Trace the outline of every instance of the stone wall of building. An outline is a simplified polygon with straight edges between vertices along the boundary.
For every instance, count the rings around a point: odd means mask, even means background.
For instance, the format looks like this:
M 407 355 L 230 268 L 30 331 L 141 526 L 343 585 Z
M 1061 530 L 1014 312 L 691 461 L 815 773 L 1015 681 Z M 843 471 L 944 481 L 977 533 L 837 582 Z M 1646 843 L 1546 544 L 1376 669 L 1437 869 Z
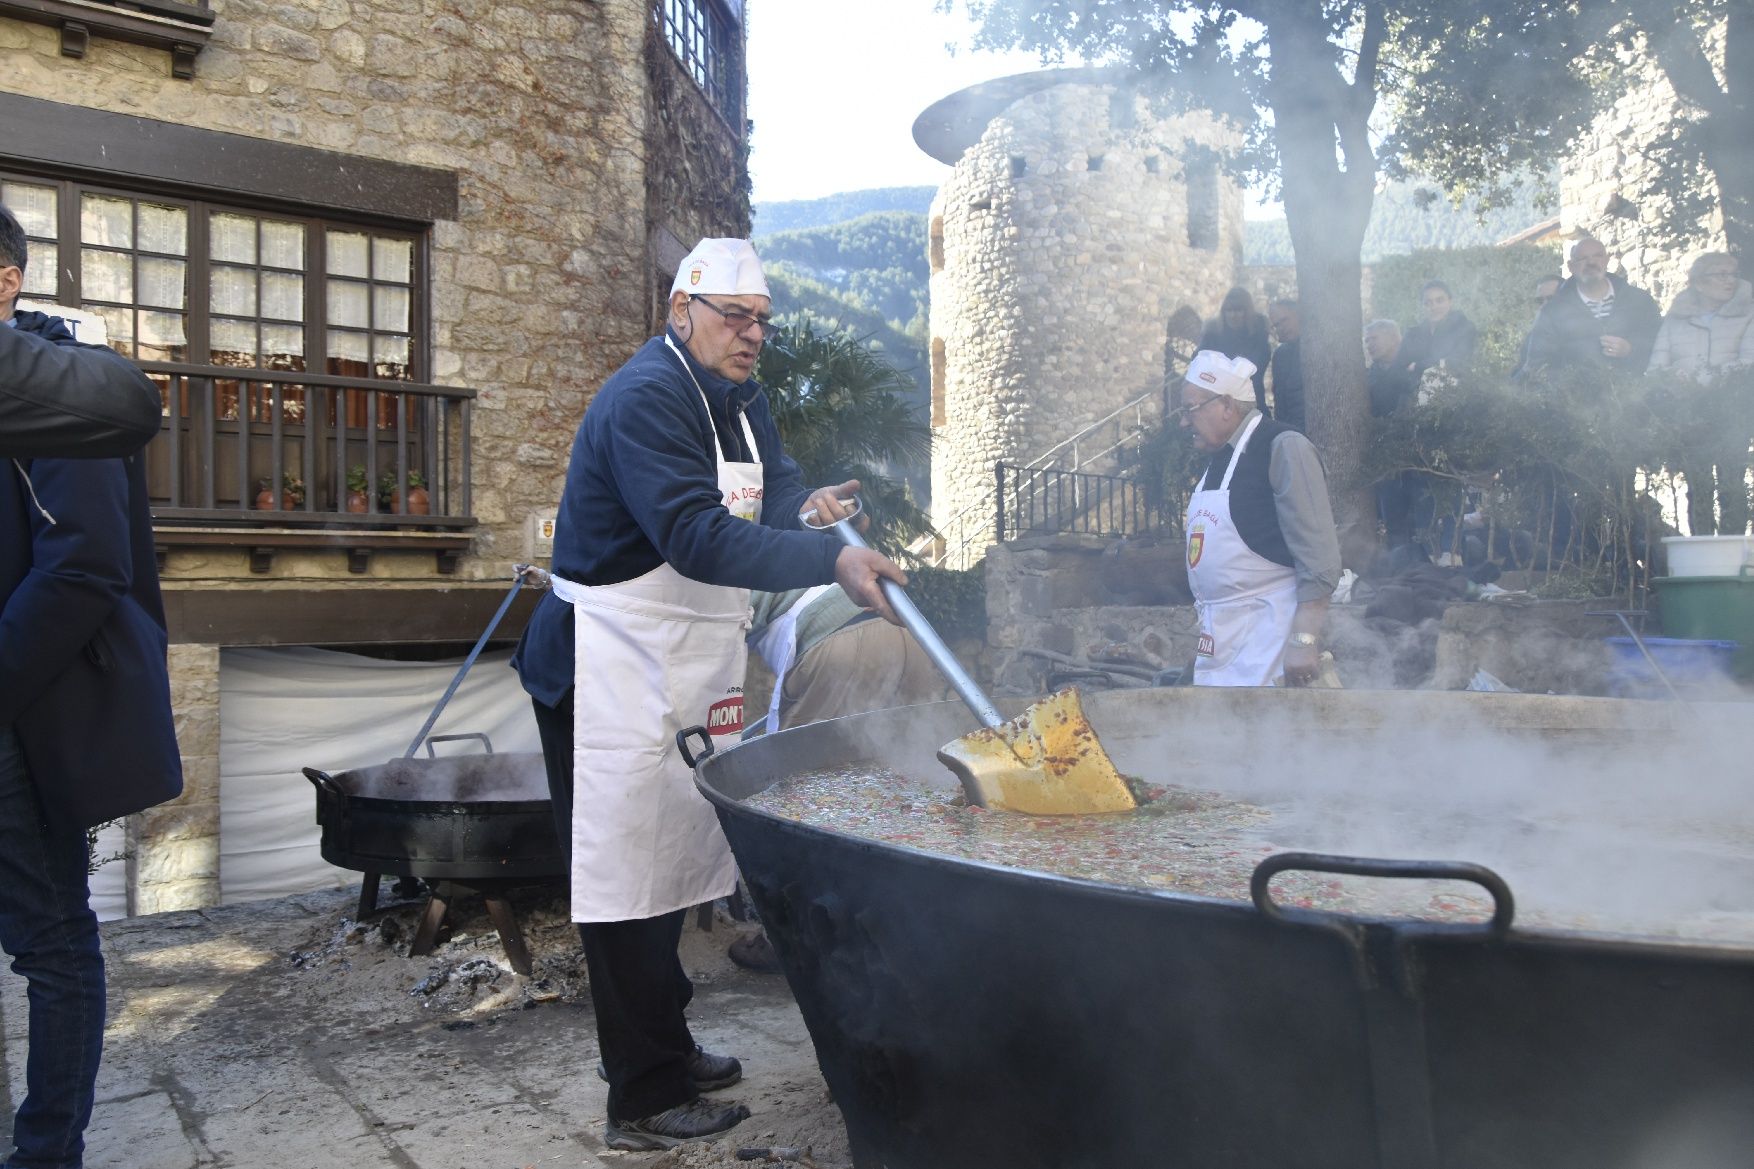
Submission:
M 648 335 L 645 206 L 647 12 L 643 5 L 531 0 L 509 4 L 470 0 L 216 0 L 215 31 L 189 82 L 172 78 L 166 52 L 94 37 L 84 59 L 63 58 L 53 28 L 0 20 L 1 89 L 96 109 L 455 172 L 459 175 L 460 215 L 431 228 L 432 381 L 474 389 L 473 509 L 481 525 L 459 577 L 504 579 L 524 551 L 526 517 L 555 506 L 573 431 L 593 389 Z M 246 556 L 242 553 L 172 554 L 166 578 L 252 584 Z M 375 559 L 373 573 L 432 577 L 432 557 L 386 555 Z M 346 575 L 344 558 L 330 554 L 298 571 L 319 577 Z
M 658 247 L 659 228 L 676 238 L 747 233 L 749 207 L 740 103 L 729 119 L 711 108 L 653 29 L 649 5 L 584 0 L 213 0 L 215 28 L 188 81 L 173 78 L 167 52 L 93 36 L 83 59 L 63 58 L 57 29 L 0 18 L 0 91 L 202 129 L 456 173 L 458 217 L 433 223 L 428 241 L 431 382 L 472 389 L 472 546 L 451 575 L 441 575 L 431 551 L 375 550 L 362 577 L 351 572 L 344 550 L 278 550 L 266 574 L 253 572 L 249 547 L 171 548 L 162 573 L 168 594 L 276 592 L 296 611 L 327 590 L 356 590 L 361 643 L 380 641 L 373 616 L 399 589 L 419 598 L 471 589 L 498 594 L 509 583 L 512 563 L 545 553 L 531 542 L 532 520 L 556 508 L 573 435 L 594 390 L 652 333 L 656 306 L 680 257 Z M 130 906 L 137 913 L 212 904 L 219 895 L 218 646 L 189 644 L 172 646 L 173 693 L 187 781 L 182 799 L 132 818 L 128 831 Z
M 220 839 L 219 835 L 220 769 L 219 648 L 210 646 L 172 645 L 169 656 L 172 698 L 177 737 L 183 760 L 184 790 L 179 798 L 128 818 L 126 833 L 128 913 L 150 913 L 218 904 L 220 899 Z
M 1633 78 L 1622 97 L 1597 119 L 1578 146 L 1562 162 L 1560 189 L 1560 227 L 1568 251 L 1572 239 L 1586 233 L 1598 237 L 1633 284 L 1651 293 L 1664 310 L 1686 283 L 1686 270 L 1694 255 L 1726 246 L 1721 217 L 1715 214 L 1680 244 L 1665 243 L 1658 229 L 1665 209 L 1645 193 L 1657 169 L 1647 152 L 1676 114 L 1679 103 L 1671 86 L 1652 62 L 1639 58 L 1626 61 Z
M 1143 99 L 1121 98 L 1109 85 L 1063 84 L 1021 99 L 992 120 L 978 142 L 966 151 L 932 207 L 930 244 L 933 405 L 932 495 L 934 520 L 952 541 L 949 519 L 969 508 L 981 531 L 989 531 L 994 462 L 1028 463 L 1113 410 L 1161 386 L 1168 321 L 1178 313 L 1211 317 L 1240 270 L 1243 202 L 1234 181 L 1202 162 L 1202 151 L 1226 143 L 1226 131 L 1206 115 L 1154 118 Z

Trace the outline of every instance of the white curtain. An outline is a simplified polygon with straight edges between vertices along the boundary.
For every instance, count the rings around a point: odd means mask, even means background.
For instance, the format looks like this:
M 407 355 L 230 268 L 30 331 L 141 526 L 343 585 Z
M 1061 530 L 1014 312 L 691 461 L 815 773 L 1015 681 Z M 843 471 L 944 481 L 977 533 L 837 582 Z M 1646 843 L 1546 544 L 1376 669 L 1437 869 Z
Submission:
M 361 875 L 328 865 L 319 855 L 314 788 L 300 770 L 307 765 L 331 773 L 401 757 L 464 660 L 401 663 L 312 648 L 224 649 L 220 660 L 221 891 L 224 904 L 274 897 L 316 888 L 357 885 Z M 540 745 L 529 701 L 508 665 L 509 650 L 482 654 L 430 733 L 435 735 L 485 732 L 496 752 L 537 751 Z M 478 742 L 438 743 L 439 755 L 479 751 Z

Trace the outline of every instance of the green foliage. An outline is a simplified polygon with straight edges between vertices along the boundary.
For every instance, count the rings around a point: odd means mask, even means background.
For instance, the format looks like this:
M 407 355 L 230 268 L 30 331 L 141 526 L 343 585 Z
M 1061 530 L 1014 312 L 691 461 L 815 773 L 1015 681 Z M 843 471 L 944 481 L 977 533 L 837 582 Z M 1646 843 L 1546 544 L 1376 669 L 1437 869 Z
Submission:
M 986 596 L 984 560 L 965 570 L 921 566 L 909 570 L 908 593 L 934 629 L 947 638 L 962 636 L 984 639 L 987 631 Z
M 1467 314 L 1480 331 L 1480 343 L 1476 353 L 1476 368 L 1486 374 L 1508 374 L 1518 362 L 1522 345 L 1535 316 L 1533 289 L 1540 277 L 1561 274 L 1561 257 L 1557 251 L 1537 244 L 1450 250 L 1422 250 L 1412 254 L 1387 258 L 1375 266 L 1372 292 L 1373 316 L 1396 320 L 1404 330 L 1424 320 L 1418 290 L 1428 279 L 1441 279 L 1451 288 L 1455 308 Z
M 1514 188 L 1514 196 L 1505 206 L 1489 207 L 1477 198 L 1467 198 L 1459 206 L 1438 195 L 1429 184 L 1410 180 L 1386 184 L 1376 195 L 1360 254 L 1363 262 L 1374 264 L 1390 257 L 1425 249 L 1454 249 L 1493 244 L 1551 217 L 1557 180 L 1523 183 Z M 1284 218 L 1250 221 L 1245 224 L 1244 262 L 1250 264 L 1290 265 L 1294 262 L 1288 228 Z
M 914 539 L 931 531 L 929 519 L 914 501 L 906 484 L 885 468 L 923 462 L 929 450 L 930 430 L 911 400 L 912 381 L 854 333 L 820 326 L 806 316 L 784 326 L 780 336 L 762 348 L 756 375 L 764 387 L 788 454 L 799 463 L 808 484 L 825 485 L 860 479 L 864 503 L 873 520 L 870 541 L 893 556 Z
M 1461 380 L 1428 374 L 1418 403 L 1376 422 L 1375 440 L 1363 471 L 1375 479 L 1413 468 L 1428 475 L 1441 515 L 1459 516 L 1472 505 L 1466 502 L 1469 487 L 1480 494 L 1481 509 L 1500 533 L 1523 532 L 1521 548 L 1506 546 L 1512 566 L 1540 568 L 1567 578 L 1541 586 L 1550 591 L 1601 589 L 1605 579 L 1628 591 L 1644 587 L 1656 569 L 1657 540 L 1663 533 L 1659 499 L 1636 489 L 1640 471 L 1656 476 L 1702 457 L 1708 465 L 1724 434 L 1754 435 L 1754 370 L 1728 371 L 1713 383 L 1678 382 L 1660 375 L 1629 379 L 1594 370 L 1574 370 L 1514 385 L 1487 375 Z
M 904 332 L 915 318 L 924 318 L 929 274 L 927 264 L 927 222 L 924 215 L 904 212 L 880 212 L 824 227 L 778 233 L 764 237 L 759 244 L 764 264 L 780 263 L 837 292 L 844 300 L 875 312 L 893 329 Z
M 1396 127 L 1382 148 L 1393 163 L 1440 176 L 1450 188 L 1500 196 L 1520 166 L 1548 163 L 1573 147 L 1594 116 L 1612 103 L 1641 72 L 1625 67 L 1628 59 L 1650 61 L 1682 99 L 1672 116 L 1632 148 L 1655 164 L 1644 188 L 1623 193 L 1662 225 L 1653 241 L 1671 246 L 1697 240 L 1702 222 L 1721 211 L 1732 251 L 1754 246 L 1754 163 L 1745 145 L 1754 135 L 1749 55 L 1754 52 L 1754 15 L 1742 0 L 1603 0 L 1573 4 L 1458 0 L 1402 23 L 1398 31 L 1407 67 L 1391 110 Z
M 754 237 L 759 245 L 773 233 L 830 226 L 876 212 L 908 212 L 924 216 L 937 192 L 933 186 L 907 186 L 843 192 L 815 199 L 756 203 L 754 210 Z

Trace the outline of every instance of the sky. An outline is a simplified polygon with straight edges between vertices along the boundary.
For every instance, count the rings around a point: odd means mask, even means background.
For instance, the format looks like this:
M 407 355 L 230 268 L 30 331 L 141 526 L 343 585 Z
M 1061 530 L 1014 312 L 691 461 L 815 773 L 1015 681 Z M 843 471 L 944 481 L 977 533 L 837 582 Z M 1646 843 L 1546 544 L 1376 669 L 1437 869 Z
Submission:
M 973 27 L 964 17 L 937 14 L 931 0 L 749 0 L 747 11 L 750 118 L 754 122 L 750 168 L 757 202 L 811 198 L 868 188 L 941 184 L 951 171 L 921 151 L 911 137 L 912 122 L 930 104 L 969 85 L 1042 67 L 1033 53 L 971 51 Z
M 1044 67 L 1034 53 L 972 50 L 974 27 L 963 15 L 937 13 L 934 0 L 747 0 L 749 113 L 753 124 L 750 166 L 755 202 L 809 199 L 843 192 L 894 186 L 941 185 L 951 170 L 927 155 L 912 141 L 912 122 L 932 103 L 970 85 Z M 1280 205 L 1251 199 L 1244 213 L 1251 219 L 1282 215 Z

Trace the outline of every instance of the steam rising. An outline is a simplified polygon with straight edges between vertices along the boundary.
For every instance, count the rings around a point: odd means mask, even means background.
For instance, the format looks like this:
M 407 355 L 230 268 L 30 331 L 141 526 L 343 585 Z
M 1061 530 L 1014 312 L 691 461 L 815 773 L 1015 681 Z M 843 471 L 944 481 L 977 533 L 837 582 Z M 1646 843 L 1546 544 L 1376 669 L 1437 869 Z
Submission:
M 1155 783 L 1212 791 L 1271 810 L 1264 834 L 1274 847 L 1365 857 L 1473 862 L 1497 871 L 1514 891 L 1519 925 L 1754 945 L 1754 796 L 1746 779 L 1754 738 L 1742 705 L 1660 703 L 1502 694 L 1179 690 L 1116 692 L 1087 699 L 1092 724 L 1123 772 Z M 959 789 L 934 752 L 975 723 L 958 704 L 946 703 L 821 724 L 840 763 L 872 758 L 946 795 Z

